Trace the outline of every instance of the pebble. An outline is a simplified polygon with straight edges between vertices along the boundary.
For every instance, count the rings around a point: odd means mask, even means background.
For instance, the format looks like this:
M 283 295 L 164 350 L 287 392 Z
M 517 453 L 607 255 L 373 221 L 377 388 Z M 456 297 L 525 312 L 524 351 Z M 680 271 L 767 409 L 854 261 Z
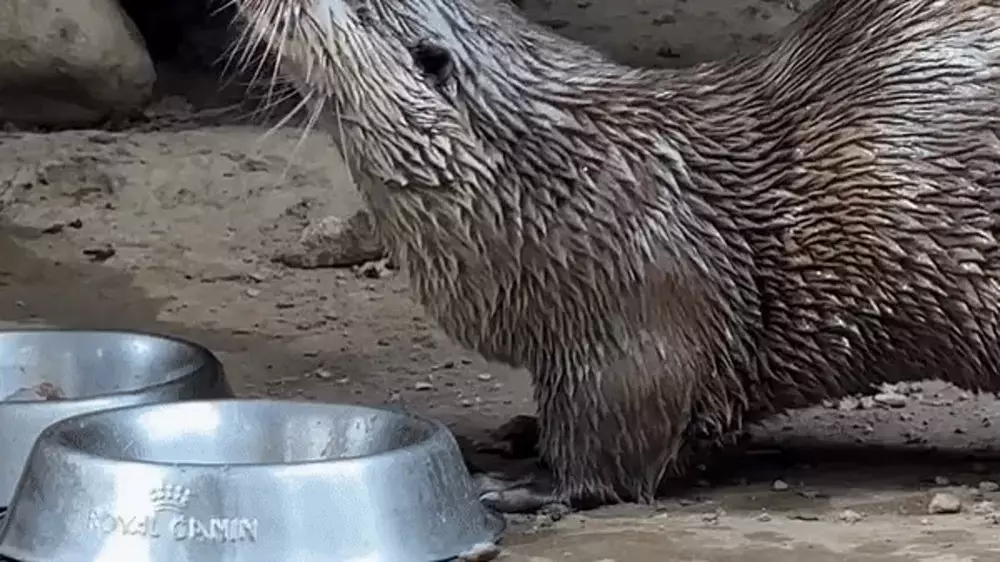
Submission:
M 757 521 L 764 522 L 769 522 L 773 519 L 769 513 L 764 512 L 762 513 L 761 513 L 756 517 Z
M 940 486 L 946 486 L 950 485 L 950 481 L 947 477 L 941 476 L 936 476 L 935 475 L 934 480 L 935 485 Z
M 414 384 L 414 389 L 418 391 L 425 391 L 433 389 L 434 385 L 432 383 L 424 381 L 419 381 Z
M 994 502 L 988 501 L 981 501 L 975 503 L 972 508 L 973 514 L 978 515 L 989 515 L 996 512 L 996 506 Z
M 875 395 L 874 398 L 875 402 L 894 408 L 901 408 L 907 406 L 907 396 L 893 392 L 891 393 L 880 393 Z
M 306 378 L 313 377 L 322 380 L 329 380 L 333 378 L 333 374 L 328 370 L 322 367 L 314 370 L 306 374 Z
M 790 487 L 788 483 L 782 480 L 778 479 L 772 483 L 772 489 L 775 491 L 787 491 Z
M 501 553 L 501 549 L 497 544 L 489 542 L 484 542 L 475 545 L 467 551 L 458 555 L 457 560 L 463 562 L 488 562 L 496 559 Z
M 838 514 L 838 519 L 845 523 L 852 524 L 856 523 L 860 521 L 864 518 L 864 515 L 860 513 L 850 509 L 845 509 Z
M 488 381 L 492 380 L 493 376 L 491 374 L 487 373 L 481 373 L 477 375 L 477 377 L 480 381 L 488 382 Z
M 984 493 L 991 493 L 996 492 L 1000 490 L 1000 486 L 997 482 L 991 481 L 981 481 L 978 485 L 979 490 Z
M 860 405 L 860 401 L 858 399 L 851 397 L 841 399 L 838 405 L 838 409 L 842 411 L 851 411 L 859 409 Z
M 946 514 L 956 514 L 961 512 L 962 508 L 962 500 L 953 494 L 947 493 L 935 493 L 928 506 L 928 513 L 933 515 Z

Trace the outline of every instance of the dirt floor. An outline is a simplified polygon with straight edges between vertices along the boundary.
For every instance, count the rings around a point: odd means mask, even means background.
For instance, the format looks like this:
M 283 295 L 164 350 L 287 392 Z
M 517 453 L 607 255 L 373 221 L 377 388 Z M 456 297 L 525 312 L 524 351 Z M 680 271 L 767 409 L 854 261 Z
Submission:
M 205 109 L 223 103 L 205 93 L 216 86 L 186 86 L 186 98 L 168 94 L 155 105 L 146 121 L 123 131 L 80 131 L 45 134 L 11 131 L 0 133 L 0 181 L 14 188 L 15 199 L 0 221 L 0 321 L 5 325 L 130 328 L 170 333 L 200 341 L 219 354 L 239 395 L 402 405 L 447 421 L 460 435 L 476 438 L 515 414 L 532 412 L 527 374 L 489 364 L 450 343 L 409 299 L 405 277 L 380 268 L 300 270 L 279 266 L 271 258 L 294 242 L 310 219 L 349 215 L 361 204 L 328 138 L 315 133 L 300 143 L 300 131 L 285 128 L 264 139 L 265 126 L 248 124 L 241 112 Z M 654 508 L 625 506 L 563 517 L 541 516 L 515 519 L 505 543 L 505 560 L 770 562 L 821 561 L 987 561 L 1000 556 L 1000 515 L 994 509 L 1000 475 L 993 429 L 1000 407 L 994 398 L 974 398 L 934 382 L 919 388 L 898 388 L 879 398 L 825 405 L 757 429 L 760 450 Z M 600 19 L 593 3 L 581 0 L 589 11 L 566 26 L 569 34 L 589 34 L 624 58 L 665 57 L 682 65 L 754 43 L 784 20 L 759 15 L 781 9 L 786 21 L 799 7 L 794 4 L 760 2 L 719 15 L 706 0 L 684 13 L 685 1 L 660 24 L 637 27 L 638 43 L 600 39 L 605 26 L 623 25 L 615 13 Z M 654 28 L 665 25 L 675 46 L 649 47 Z M 538 19 L 558 20 L 561 8 L 539 4 L 528 7 Z M 747 19 L 757 22 L 724 42 Z

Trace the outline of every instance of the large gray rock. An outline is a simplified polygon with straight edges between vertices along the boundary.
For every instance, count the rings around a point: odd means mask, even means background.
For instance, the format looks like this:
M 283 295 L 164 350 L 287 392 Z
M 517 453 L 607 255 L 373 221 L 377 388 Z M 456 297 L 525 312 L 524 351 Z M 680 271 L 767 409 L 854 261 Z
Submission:
M 111 117 L 132 115 L 142 109 L 151 96 L 156 74 L 141 37 L 133 24 L 123 13 L 116 0 L 1 0 L 0 5 L 0 121 L 21 125 L 68 127 L 91 125 Z

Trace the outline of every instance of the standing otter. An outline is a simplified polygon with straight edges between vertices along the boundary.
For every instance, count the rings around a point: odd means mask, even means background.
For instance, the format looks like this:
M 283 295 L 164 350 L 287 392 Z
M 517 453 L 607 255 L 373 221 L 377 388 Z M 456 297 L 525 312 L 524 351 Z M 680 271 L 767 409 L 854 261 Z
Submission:
M 317 117 L 338 139 L 382 232 L 410 277 L 414 294 L 451 337 L 489 359 L 527 368 L 534 376 L 540 452 L 553 474 L 552 498 L 578 505 L 651 500 L 667 476 L 683 473 L 696 440 L 721 441 L 745 425 L 786 410 L 872 389 L 876 383 L 940 377 L 971 390 L 1000 391 L 1000 5 L 994 0 L 823 0 L 760 53 L 681 70 L 628 68 L 614 63 L 592 50 L 528 22 L 505 0 L 235 0 L 249 27 L 249 46 L 267 46 Z M 513 499 L 525 489 L 494 495 L 499 508 L 515 509 Z

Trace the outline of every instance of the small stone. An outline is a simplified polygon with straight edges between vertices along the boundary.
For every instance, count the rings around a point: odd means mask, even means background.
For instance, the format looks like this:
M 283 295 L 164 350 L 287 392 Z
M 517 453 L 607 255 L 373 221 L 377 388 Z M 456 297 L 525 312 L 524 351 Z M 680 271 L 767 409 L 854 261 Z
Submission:
M 432 383 L 424 381 L 420 381 L 414 384 L 414 389 L 418 391 L 425 391 L 433 389 L 434 385 Z
M 306 378 L 313 377 L 322 380 L 329 380 L 333 378 L 333 374 L 328 370 L 322 367 L 314 370 L 306 374 Z
M 719 520 L 721 516 L 721 511 L 716 511 L 711 513 L 707 513 L 702 516 L 703 521 L 709 524 L 718 524 Z
M 874 398 L 870 396 L 865 396 L 860 399 L 860 408 L 866 410 L 873 409 L 876 403 Z
M 759 514 L 756 518 L 757 521 L 762 522 L 769 522 L 773 519 L 769 513 L 764 512 Z
M 105 245 L 96 246 L 83 249 L 82 253 L 86 256 L 93 262 L 104 262 L 115 256 L 117 252 L 115 248 L 109 244 L 103 244 Z
M 262 292 L 258 289 L 252 288 L 246 288 L 245 290 L 245 294 L 250 297 L 255 297 L 259 296 Z
M 838 519 L 844 523 L 853 524 L 860 521 L 865 517 L 860 513 L 850 509 L 845 509 L 838 514 Z
M 878 403 L 893 408 L 901 408 L 907 406 L 907 396 L 893 392 L 891 393 L 879 393 L 874 396 L 874 400 Z
M 500 555 L 501 551 L 500 547 L 494 543 L 490 542 L 484 542 L 475 545 L 467 551 L 458 555 L 457 560 L 461 562 L 488 562 L 494 560 Z
M 848 398 L 841 399 L 838 405 L 838 409 L 841 411 L 853 411 L 859 409 L 860 403 L 858 399 L 851 397 L 846 397 Z
M 485 382 L 492 380 L 492 375 L 488 373 L 481 373 L 477 375 L 478 380 Z
M 941 476 L 935 476 L 934 481 L 935 485 L 940 486 L 950 486 L 950 481 L 947 477 Z
M 933 515 L 948 514 L 956 514 L 961 512 L 962 508 L 962 500 L 953 494 L 947 493 L 936 493 L 932 498 L 928 507 L 928 513 Z
M 996 507 L 994 502 L 988 501 L 981 501 L 975 503 L 972 508 L 973 514 L 978 515 L 988 515 L 996 512 Z
M 997 482 L 991 481 L 981 481 L 978 485 L 979 490 L 984 493 L 991 493 L 996 492 L 1000 490 L 1000 486 Z
M 376 261 L 370 261 L 356 267 L 355 273 L 358 277 L 370 279 L 380 279 L 388 276 L 391 274 L 391 270 L 387 266 L 387 259 L 384 259 Z
M 772 483 L 772 490 L 777 491 L 787 491 L 790 487 L 788 483 L 782 480 L 778 479 Z

